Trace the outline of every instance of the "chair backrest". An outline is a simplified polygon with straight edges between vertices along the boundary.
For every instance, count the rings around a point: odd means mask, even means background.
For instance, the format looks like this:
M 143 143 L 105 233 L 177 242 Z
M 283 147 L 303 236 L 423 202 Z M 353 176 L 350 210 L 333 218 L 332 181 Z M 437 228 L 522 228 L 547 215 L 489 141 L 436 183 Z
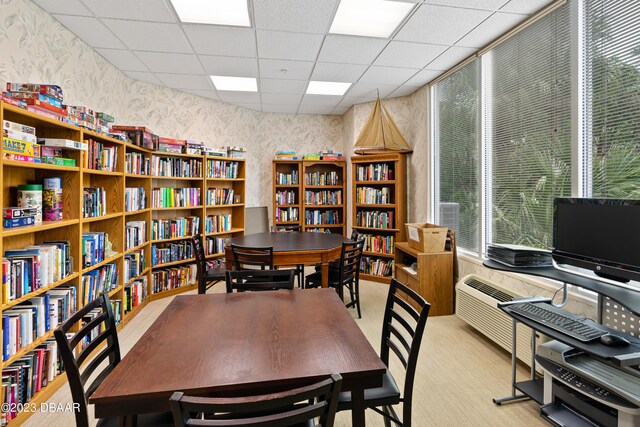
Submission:
M 205 276 L 207 271 L 206 262 L 206 258 L 200 235 L 195 235 L 191 237 L 191 241 L 193 248 L 196 260 L 197 273 L 198 293 L 203 295 L 206 291 Z
M 411 289 L 394 278 L 390 284 L 383 322 L 380 358 L 389 368 L 390 351 L 394 353 L 402 364 L 405 370 L 405 377 L 403 395 L 403 421 L 410 417 L 411 411 L 413 386 L 419 351 L 430 308 L 430 304 L 421 296 Z
M 271 232 L 301 232 L 302 230 L 300 225 L 279 225 L 275 226 L 271 226 Z
M 339 279 L 341 284 L 346 284 L 355 281 L 355 284 L 359 282 L 360 263 L 363 251 L 364 240 L 355 240 L 357 241 L 345 242 L 342 243 L 341 255 L 339 263 Z
M 253 269 L 259 268 L 262 269 L 273 269 L 273 247 L 253 247 L 230 244 L 234 262 L 234 270 Z
M 79 310 L 53 332 L 57 342 L 60 355 L 66 372 L 74 403 L 79 404 L 79 409 L 75 411 L 76 423 L 78 427 L 89 427 L 87 404 L 88 399 L 100 384 L 121 360 L 119 344 L 111 303 L 107 294 L 103 294 Z M 95 349 L 106 341 L 106 347 L 100 352 L 83 368 L 83 364 Z M 77 322 L 83 320 L 80 330 L 68 339 L 67 334 Z M 108 364 L 99 371 L 95 370 L 108 358 Z M 75 355 L 74 351 L 79 344 L 83 344 L 83 349 Z M 96 377 L 87 385 L 91 376 Z
M 327 427 L 333 427 L 337 406 L 338 396 L 342 381 L 342 377 L 338 374 L 334 374 L 330 378 L 309 386 L 272 394 L 246 397 L 216 398 L 186 396 L 181 392 L 175 392 L 170 399 L 170 404 L 176 426 L 181 427 L 192 425 L 205 426 L 280 426 L 284 427 L 301 424 L 316 418 L 320 419 L 320 426 Z M 203 419 L 191 418 L 203 414 L 212 414 Z
M 283 289 L 293 289 L 294 285 L 295 271 L 291 269 L 285 269 L 281 270 L 252 270 L 226 271 L 226 284 L 228 293 L 235 291 L 239 292 L 250 291 L 259 291 Z

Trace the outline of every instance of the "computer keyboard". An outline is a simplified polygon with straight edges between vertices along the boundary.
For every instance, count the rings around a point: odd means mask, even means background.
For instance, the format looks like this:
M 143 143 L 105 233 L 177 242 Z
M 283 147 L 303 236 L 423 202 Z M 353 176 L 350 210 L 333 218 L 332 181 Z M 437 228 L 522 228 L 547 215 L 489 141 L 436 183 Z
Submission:
M 511 304 L 507 306 L 510 311 L 528 319 L 550 328 L 583 342 L 588 342 L 599 338 L 608 333 L 608 331 L 587 323 L 585 319 L 546 303 L 537 303 L 524 302 Z

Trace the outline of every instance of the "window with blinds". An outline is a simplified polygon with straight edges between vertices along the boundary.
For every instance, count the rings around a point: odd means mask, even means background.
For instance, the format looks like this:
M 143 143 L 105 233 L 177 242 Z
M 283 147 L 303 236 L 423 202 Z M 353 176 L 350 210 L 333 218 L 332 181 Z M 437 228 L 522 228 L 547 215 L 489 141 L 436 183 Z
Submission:
M 585 196 L 640 199 L 640 92 L 640 1 L 584 0 L 584 19 L 583 67 L 585 80 L 584 91 L 584 154 L 583 163 L 586 177 L 583 191 Z
M 483 57 L 484 82 L 488 82 L 484 91 L 486 131 L 485 137 L 487 214 L 486 234 L 488 242 L 521 244 L 528 246 L 547 248 L 551 245 L 553 198 L 571 195 L 571 107 L 570 26 L 569 5 L 563 5 L 498 45 Z
M 455 230 L 458 245 L 474 252 L 479 252 L 479 225 L 480 221 L 479 200 L 479 180 L 478 95 L 478 61 L 473 61 L 437 84 L 434 93 L 435 131 L 434 135 L 436 163 L 439 179 L 437 180 L 436 197 L 437 202 L 436 221 L 440 224 Z

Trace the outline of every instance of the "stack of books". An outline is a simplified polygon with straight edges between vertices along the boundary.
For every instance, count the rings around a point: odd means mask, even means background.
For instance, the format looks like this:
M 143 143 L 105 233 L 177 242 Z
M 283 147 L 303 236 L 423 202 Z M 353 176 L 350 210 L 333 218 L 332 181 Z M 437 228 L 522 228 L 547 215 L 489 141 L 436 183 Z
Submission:
M 67 109 L 63 102 L 63 91 L 59 86 L 48 84 L 20 83 L 15 83 L 7 82 L 6 89 L 3 99 L 7 98 L 22 101 L 19 106 L 25 108 L 30 111 L 58 120 L 67 121 Z
M 294 150 L 277 150 L 276 153 L 275 159 L 278 160 L 296 160 L 299 158 Z
M 40 162 L 41 150 L 37 142 L 36 131 L 34 127 L 29 126 L 13 122 L 7 120 L 3 120 L 2 134 L 3 150 L 4 159 L 9 160 L 14 160 L 30 162 Z

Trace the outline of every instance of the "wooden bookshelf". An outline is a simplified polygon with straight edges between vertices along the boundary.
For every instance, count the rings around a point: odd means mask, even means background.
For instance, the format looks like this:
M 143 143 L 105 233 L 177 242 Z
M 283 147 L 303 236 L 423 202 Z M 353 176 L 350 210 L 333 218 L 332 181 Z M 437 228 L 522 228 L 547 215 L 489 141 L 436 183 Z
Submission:
M 0 101 L 0 119 L 34 127 L 38 138 L 61 138 L 84 142 L 90 139 L 113 151 L 113 166 L 103 170 L 89 164 L 85 151 L 62 148 L 63 157 L 75 159 L 76 166 L 63 166 L 4 159 L 4 155 L 0 156 L 0 170 L 2 181 L 0 192 L 3 207 L 17 207 L 16 186 L 24 184 L 41 184 L 45 178 L 60 177 L 62 182 L 62 220 L 48 221 L 25 227 L 0 229 L 0 253 L 50 241 L 68 241 L 72 267 L 68 275 L 2 303 L 6 289 L 0 289 L 0 311 L 4 315 L 29 299 L 70 287 L 76 290 L 71 311 L 77 310 L 83 302 L 83 276 L 108 264 L 114 264 L 118 273 L 117 280 L 107 291 L 116 309 L 114 313 L 119 322 L 118 329 L 122 328 L 152 300 L 195 289 L 195 282 L 154 293 L 152 279 L 155 272 L 176 266 L 193 265 L 193 259 L 183 259 L 163 265 L 152 265 L 152 245 L 184 241 L 189 237 L 171 238 L 152 243 L 151 225 L 152 219 L 165 219 L 191 215 L 200 218 L 199 234 L 224 241 L 227 237 L 244 233 L 245 172 L 245 159 L 213 158 L 217 161 L 234 162 L 238 176 L 226 178 L 206 175 L 207 156 L 159 153 L 75 126 L 32 113 Z M 199 188 L 201 200 L 195 207 L 153 208 L 153 191 L 155 187 L 178 188 Z M 151 165 L 154 156 L 165 159 L 171 158 L 202 163 L 200 176 L 151 176 Z M 83 266 L 83 234 L 89 232 L 107 232 L 112 252 L 106 253 L 103 259 L 89 265 Z M 105 188 L 104 211 L 93 217 L 85 217 L 83 198 L 84 187 Z M 222 186 L 232 188 L 236 196 L 231 204 L 209 206 L 205 204 L 206 190 Z M 3 369 L 52 338 L 54 326 L 28 344 L 21 347 L 2 362 Z M 140 280 L 146 280 L 146 298 L 137 306 L 125 311 L 126 288 Z M 29 402 L 38 405 L 48 399 L 66 380 L 65 374 L 59 374 L 41 390 L 33 395 Z M 231 214 L 231 229 L 205 233 L 206 215 Z M 135 277 L 129 277 L 125 284 L 125 260 L 137 251 L 142 252 L 145 262 Z M 139 241 L 127 241 L 127 223 L 133 221 L 144 223 L 144 234 Z M 143 190 L 147 202 L 136 206 L 130 204 L 130 193 L 126 189 L 136 189 L 137 195 Z M 29 414 L 24 411 L 8 424 L 16 426 L 28 418 Z M 127 159 L 138 165 L 148 163 L 149 167 L 145 170 L 129 167 Z M 209 258 L 222 262 L 220 256 L 211 254 Z M 5 338 L 0 333 L 0 342 Z M 72 330 L 79 330 L 79 324 Z
M 352 228 L 365 235 L 366 240 L 360 277 L 366 280 L 371 280 L 386 283 L 390 283 L 393 270 L 394 244 L 405 239 L 406 205 L 406 158 L 404 154 L 396 153 L 356 156 L 351 157 L 352 167 Z
M 272 165 L 273 206 L 272 215 L 272 224 L 276 227 L 283 225 L 297 225 L 302 226 L 303 221 L 302 188 L 302 162 L 295 160 L 273 160 Z

